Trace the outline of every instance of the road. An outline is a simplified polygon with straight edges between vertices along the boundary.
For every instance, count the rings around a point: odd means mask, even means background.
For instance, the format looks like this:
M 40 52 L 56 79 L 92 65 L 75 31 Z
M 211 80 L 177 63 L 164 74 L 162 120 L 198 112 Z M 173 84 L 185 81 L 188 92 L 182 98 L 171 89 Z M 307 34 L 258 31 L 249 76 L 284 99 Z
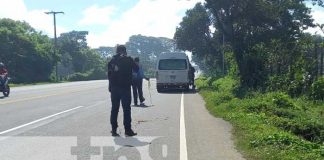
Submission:
M 138 136 L 130 138 L 124 136 L 122 121 L 122 109 L 119 113 L 119 127 L 118 131 L 122 136 L 118 138 L 111 137 L 109 120 L 111 104 L 109 96 L 107 81 L 98 81 L 78 82 L 21 87 L 13 88 L 9 98 L 0 97 L 0 154 L 1 160 L 88 160 L 116 159 L 149 160 L 167 159 L 174 160 L 236 160 L 243 159 L 240 153 L 236 152 L 231 136 L 231 125 L 223 120 L 210 115 L 204 106 L 204 102 L 198 93 L 184 93 L 180 92 L 164 93 L 157 93 L 155 87 L 155 81 L 151 80 L 151 88 L 145 81 L 143 91 L 146 98 L 146 107 L 132 107 L 132 125 Z M 152 105 L 149 92 L 151 93 Z

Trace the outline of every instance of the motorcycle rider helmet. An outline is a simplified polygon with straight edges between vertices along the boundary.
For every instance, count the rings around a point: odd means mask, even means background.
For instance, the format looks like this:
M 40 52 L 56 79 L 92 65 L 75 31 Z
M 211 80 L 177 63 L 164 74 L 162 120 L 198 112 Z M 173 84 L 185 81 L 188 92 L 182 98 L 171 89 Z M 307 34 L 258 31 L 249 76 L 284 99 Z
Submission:
M 5 66 L 4 63 L 0 62 L 0 67 L 2 70 Z

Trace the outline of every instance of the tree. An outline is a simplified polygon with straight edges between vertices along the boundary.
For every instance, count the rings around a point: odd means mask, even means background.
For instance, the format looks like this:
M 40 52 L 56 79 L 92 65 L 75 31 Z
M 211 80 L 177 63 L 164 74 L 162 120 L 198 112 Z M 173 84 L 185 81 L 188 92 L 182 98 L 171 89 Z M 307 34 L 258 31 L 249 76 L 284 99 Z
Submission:
M 11 76 L 14 82 L 27 82 L 48 81 L 52 72 L 54 65 L 58 59 L 57 55 L 55 55 L 51 52 L 52 48 L 51 42 L 49 38 L 40 32 L 38 32 L 27 23 L 26 22 L 16 21 L 9 19 L 0 19 L 0 60 L 4 62 L 7 66 L 9 70 Z
M 264 79 L 260 77 L 265 75 L 259 75 L 262 71 L 264 67 L 262 61 L 262 57 L 257 58 L 253 52 L 255 45 L 263 43 L 269 43 L 274 39 L 279 40 L 285 43 L 288 50 L 293 50 L 295 41 L 301 36 L 303 30 L 313 25 L 310 13 L 310 9 L 305 6 L 306 5 L 299 0 L 278 0 L 274 1 L 256 0 L 248 0 L 244 1 L 236 0 L 220 0 L 214 1 L 210 0 L 206 0 L 206 6 L 212 13 L 215 18 L 215 27 L 223 34 L 227 37 L 226 40 L 232 47 L 239 69 L 242 84 L 255 87 L 261 83 L 255 81 L 255 78 L 260 78 L 261 82 Z M 249 70 L 252 68 L 258 68 L 261 70 Z M 293 53 L 289 53 L 291 58 L 293 57 Z
M 176 29 L 174 36 L 175 41 L 176 39 L 177 46 L 179 49 L 186 50 L 192 52 L 193 60 L 199 64 L 203 63 L 205 67 L 201 67 L 205 73 L 209 73 L 214 75 L 222 72 L 222 55 L 221 51 L 222 51 L 221 43 L 220 39 L 222 39 L 222 35 L 217 32 L 211 33 L 210 28 L 212 24 L 211 18 L 212 19 L 211 15 L 201 3 L 197 3 L 194 8 L 187 11 L 185 16 L 180 24 Z
M 101 56 L 98 50 L 92 49 L 89 48 L 86 39 L 88 32 L 86 31 L 72 31 L 70 32 L 61 34 L 61 35 L 58 39 L 59 52 L 62 56 L 61 57 L 61 62 L 67 67 L 71 62 L 74 70 L 77 74 L 71 79 L 76 80 L 81 80 L 100 79 L 106 78 L 105 63 L 105 57 Z M 77 77 L 80 75 L 85 76 L 81 79 Z
M 307 8 L 305 4 L 306 0 L 275 0 L 271 1 L 263 0 L 206 0 L 205 6 L 198 4 L 192 9 L 187 12 L 175 34 L 175 38 L 179 48 L 193 51 L 193 53 L 201 55 L 200 57 L 205 57 L 210 58 L 211 53 L 217 53 L 221 47 L 222 36 L 224 36 L 225 43 L 233 53 L 237 64 L 242 86 L 255 87 L 262 86 L 268 76 L 266 63 L 269 56 L 265 51 L 265 47 L 271 47 L 272 42 L 280 42 L 280 48 L 286 50 L 283 53 L 286 61 L 281 68 L 285 68 L 281 72 L 287 71 L 297 59 L 295 55 L 298 41 L 303 34 L 304 29 L 314 26 L 310 13 L 310 8 Z M 209 31 L 210 24 L 214 26 L 215 32 L 210 35 Z M 321 5 L 323 4 L 321 0 L 312 0 L 312 2 Z M 212 52 L 202 51 L 209 47 Z M 277 55 L 282 58 L 283 55 Z M 220 59 L 215 57 L 214 60 Z M 281 54 L 280 52 L 274 54 Z
M 138 57 L 140 58 L 140 62 L 143 68 L 148 76 L 152 76 L 155 74 L 156 62 L 158 56 L 163 52 L 170 52 L 177 51 L 176 49 L 175 42 L 171 39 L 166 38 L 162 37 L 151 37 L 140 35 L 134 35 L 130 37 L 128 42 L 126 42 L 126 47 L 130 56 L 134 57 Z
M 100 47 L 95 50 L 101 55 L 101 57 L 105 58 L 112 57 L 114 54 L 114 48 L 112 47 Z
M 85 72 L 86 70 L 85 65 L 86 67 L 87 59 L 87 55 L 89 48 L 86 41 L 86 35 L 89 33 L 86 31 L 73 31 L 66 33 L 62 33 L 60 37 L 58 37 L 58 43 L 59 53 L 62 55 L 67 54 L 71 56 L 72 60 L 73 67 L 76 72 Z

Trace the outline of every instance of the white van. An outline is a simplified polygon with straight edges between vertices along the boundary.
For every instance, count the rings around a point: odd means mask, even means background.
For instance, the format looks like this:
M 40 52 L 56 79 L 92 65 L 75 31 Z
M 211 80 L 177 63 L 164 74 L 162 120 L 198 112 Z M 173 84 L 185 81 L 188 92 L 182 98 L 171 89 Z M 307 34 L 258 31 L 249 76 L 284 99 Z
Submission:
M 178 88 L 182 89 L 189 90 L 189 60 L 186 54 L 181 52 L 168 52 L 166 53 L 162 53 L 159 57 L 157 63 L 156 71 L 157 91 L 160 92 L 165 89 L 172 88 Z

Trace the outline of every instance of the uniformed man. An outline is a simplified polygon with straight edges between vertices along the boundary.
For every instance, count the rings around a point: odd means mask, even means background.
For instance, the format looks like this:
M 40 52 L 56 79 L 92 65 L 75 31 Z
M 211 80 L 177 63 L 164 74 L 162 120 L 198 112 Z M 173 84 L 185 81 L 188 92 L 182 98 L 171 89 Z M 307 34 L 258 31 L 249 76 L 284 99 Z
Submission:
M 118 124 L 117 120 L 120 104 L 121 102 L 123 110 L 124 118 L 123 122 L 125 130 L 125 136 L 134 136 L 138 134 L 132 130 L 131 123 L 131 95 L 132 73 L 133 70 L 138 70 L 138 66 L 135 63 L 131 57 L 127 56 L 126 47 L 123 45 L 118 45 L 116 50 L 116 54 L 108 64 L 109 91 L 111 92 L 111 104 L 112 102 L 111 115 L 110 119 L 112 130 L 112 136 L 120 136 L 117 132 Z

